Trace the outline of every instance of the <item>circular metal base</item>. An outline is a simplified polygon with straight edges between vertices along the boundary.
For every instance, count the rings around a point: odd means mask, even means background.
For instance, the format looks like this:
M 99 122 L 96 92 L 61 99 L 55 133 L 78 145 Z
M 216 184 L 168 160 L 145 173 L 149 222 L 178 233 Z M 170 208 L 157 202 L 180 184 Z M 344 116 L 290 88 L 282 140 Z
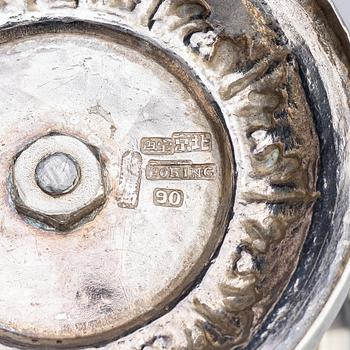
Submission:
M 22 214 L 37 221 L 24 220 L 21 216 L 8 212 L 14 225 L 3 229 L 4 245 L 14 247 L 0 258 L 5 269 L 0 277 L 3 286 L 0 298 L 0 324 L 26 337 L 50 339 L 69 345 L 71 338 L 79 338 L 82 344 L 120 335 L 155 318 L 183 294 L 197 277 L 223 237 L 232 196 L 232 164 L 223 128 L 213 122 L 217 116 L 207 114 L 175 76 L 137 48 L 125 47 L 118 36 L 97 35 L 69 25 L 58 25 L 59 34 L 46 33 L 40 28 L 29 29 L 29 35 L 0 46 L 1 78 L 9 86 L 2 94 L 2 107 L 8 110 L 2 121 L 7 124 L 6 134 L 22 139 L 20 143 L 6 142 L 7 150 L 2 169 L 7 172 L 12 158 L 27 144 L 34 142 L 15 158 L 12 185 L 20 198 L 15 203 Z M 79 184 L 73 191 L 57 197 L 43 191 L 37 180 L 37 171 L 43 159 L 58 152 L 71 156 L 82 169 Z M 108 202 L 91 222 L 84 221 L 78 213 L 79 208 L 89 208 L 99 189 L 97 159 L 87 144 L 99 149 L 107 182 Z M 63 236 L 42 232 L 45 224 L 68 233 Z M 18 278 L 26 284 L 17 289 Z M 5 195 L 1 206 L 7 207 Z M 51 134 L 53 130 L 65 135 Z M 70 212 L 74 222 L 67 218 Z M 6 97 L 11 95 L 11 105 Z M 56 30 L 53 24 L 49 32 Z
M 9 345 L 45 348 L 66 348 L 103 346 L 107 349 L 294 349 L 327 301 L 348 257 L 347 221 L 343 220 L 348 209 L 348 153 L 346 141 L 348 104 L 348 63 L 318 5 L 314 2 L 268 0 L 263 4 L 253 0 L 164 0 L 92 0 L 42 0 L 16 1 L 0 0 L 0 132 L 2 161 L 0 165 L 0 284 L 0 340 Z M 65 155 L 79 171 L 73 172 L 47 162 L 55 154 Z M 39 172 L 45 163 L 44 175 L 54 174 L 58 179 L 46 181 Z

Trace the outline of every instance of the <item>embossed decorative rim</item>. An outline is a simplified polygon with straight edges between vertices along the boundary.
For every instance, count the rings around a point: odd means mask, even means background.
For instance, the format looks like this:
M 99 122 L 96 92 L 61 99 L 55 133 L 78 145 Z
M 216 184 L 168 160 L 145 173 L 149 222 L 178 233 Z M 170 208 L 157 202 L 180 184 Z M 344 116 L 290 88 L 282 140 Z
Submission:
M 321 249 L 320 257 L 313 272 L 314 276 L 305 287 L 306 292 L 302 293 L 295 292 L 301 277 L 307 272 L 306 264 L 300 264 L 293 279 L 282 297 L 283 301 L 276 306 L 276 310 L 266 322 L 261 331 L 260 336 L 265 332 L 267 336 L 247 348 L 252 349 L 258 348 L 263 350 L 278 349 L 280 345 L 287 349 L 306 350 L 317 348 L 324 333 L 331 325 L 338 313 L 350 289 L 350 247 L 348 243 L 350 230 L 348 220 L 349 214 L 349 189 L 350 185 L 348 173 L 350 163 L 348 146 L 344 149 L 337 147 L 337 155 L 334 155 L 335 161 L 339 166 L 339 172 L 336 181 L 342 182 L 342 190 L 331 194 L 336 203 L 333 209 L 336 214 L 336 218 L 332 219 L 326 240 L 330 240 Z M 326 63 L 318 73 L 317 77 L 321 82 L 328 81 L 334 76 L 342 81 L 341 86 L 328 94 L 332 117 L 329 123 L 334 125 L 335 145 L 342 144 L 342 140 L 346 139 L 346 134 L 349 127 L 349 104 L 350 39 L 350 35 L 332 0 L 314 0 L 309 2 L 308 7 L 304 8 L 301 1 L 297 1 L 297 6 L 304 11 L 306 16 L 300 19 L 295 19 L 298 29 L 294 29 L 293 44 L 294 49 L 299 45 L 313 47 L 312 54 L 318 58 L 319 45 Z M 278 315 L 278 309 L 285 309 L 287 298 L 305 298 L 308 293 L 312 296 L 301 306 L 304 314 L 295 319 L 286 322 L 283 315 Z M 275 16 L 283 14 L 283 21 L 280 22 L 282 29 L 292 27 L 293 19 L 287 20 L 290 14 L 275 1 L 267 1 Z M 318 232 L 316 228 L 312 226 L 310 236 L 310 241 L 314 239 Z M 267 331 L 269 324 L 275 326 L 279 334 Z M 313 43 L 314 37 L 309 34 L 318 36 L 318 41 Z M 318 12 L 318 26 L 316 23 L 315 12 Z M 340 111 L 334 106 L 338 103 L 341 107 Z M 303 40 L 298 35 L 304 35 Z M 316 35 L 320 32 L 325 35 Z M 324 128 L 333 128 L 325 125 Z M 325 138 L 324 143 L 329 139 Z M 316 249 L 320 249 L 319 244 Z M 281 13 L 278 8 L 282 9 Z
M 319 345 L 319 340 L 328 329 L 338 314 L 342 306 L 348 295 L 350 288 L 350 269 L 349 252 L 345 250 L 344 261 L 344 269 L 332 292 L 318 316 L 313 322 L 303 338 L 296 347 L 296 350 L 307 350 L 311 348 L 315 348 Z M 346 25 L 333 1 L 334 0 L 318 0 L 328 21 L 339 39 L 341 48 L 344 52 L 350 61 L 350 34 L 349 29 Z M 347 66 L 349 69 L 350 65 L 348 62 Z
M 13 21 L 13 17 L 10 19 L 2 18 L 3 22 L 3 28 L 7 27 L 16 26 L 20 24 L 20 23 L 27 24 L 32 21 L 34 22 L 38 20 L 40 21 L 40 18 L 44 19 L 45 21 L 50 20 L 64 19 L 64 21 L 71 21 L 74 17 L 71 12 L 75 10 L 71 8 L 69 10 L 59 9 L 57 14 L 53 15 L 50 19 L 50 13 L 46 14 L 42 13 L 36 13 L 35 15 L 31 16 L 24 15 L 17 18 Z M 135 348 L 144 347 L 156 348 L 156 343 L 163 342 L 169 349 L 173 345 L 167 345 L 167 336 L 158 335 L 164 331 L 166 333 L 164 329 L 160 325 L 160 328 L 155 328 L 156 332 L 153 336 L 145 335 L 142 329 L 136 336 L 136 343 L 140 344 L 135 346 L 134 344 Z M 200 302 L 195 298 L 194 302 L 195 306 L 200 312 L 204 317 L 210 317 L 210 311 Z M 114 19 L 107 17 L 110 15 L 104 15 L 100 17 L 98 18 L 94 18 L 93 21 L 101 21 L 101 23 L 109 23 L 109 25 L 120 25 L 120 23 L 114 21 Z M 122 348 L 131 348 L 132 346 L 128 339 L 117 341 L 114 345 L 110 344 L 108 347 L 114 348 L 114 346 Z M 317 194 L 314 190 L 310 190 L 312 191 L 306 193 L 306 196 L 302 197 L 304 201 L 304 199 L 311 203 L 317 198 Z M 237 345 L 246 343 L 246 334 L 244 331 L 235 343 L 230 345 L 233 347 Z M 191 337 L 191 333 L 187 332 L 185 328 L 184 336 L 185 334 L 185 339 L 181 339 L 187 341 L 186 345 L 181 345 L 185 348 L 192 348 L 188 345 L 191 343 L 193 348 L 195 348 L 189 339 Z M 291 345 L 293 341 L 296 342 L 298 337 L 300 340 L 301 333 L 300 330 L 293 338 L 285 348 L 290 349 L 296 344 Z M 252 196 L 244 198 L 248 201 L 255 201 L 259 202 L 267 199 L 261 197 Z M 82 18 L 78 18 L 81 20 L 87 20 L 91 21 L 92 19 L 84 11 Z M 267 2 L 273 10 L 275 9 L 273 6 L 273 0 Z M 283 60 L 285 56 L 284 52 L 280 52 L 281 60 Z M 225 93 L 220 96 L 225 100 L 228 97 Z M 236 262 L 240 259 L 234 256 L 233 261 Z M 248 348 L 255 349 L 254 345 L 248 345 Z M 343 250 L 343 254 L 348 251 L 348 248 Z M 274 199 L 270 196 L 268 200 L 270 201 Z M 268 226 L 272 225 L 268 220 L 267 223 Z M 218 95 L 214 93 L 214 95 L 218 100 Z M 252 222 L 249 222 L 250 225 L 256 225 Z M 246 319 L 247 324 L 249 324 L 250 320 Z M 269 340 L 273 339 L 273 336 L 270 336 Z M 180 348 L 180 345 L 174 347 L 176 348 Z M 266 228 L 262 227 L 261 229 L 262 231 Z M 339 272 L 339 270 L 335 268 L 336 272 Z M 338 278 L 334 278 L 334 283 Z M 189 57 L 185 56 L 188 61 Z M 225 348 L 223 344 L 221 347 Z M 209 84 L 209 81 L 205 82 Z M 279 230 L 277 229 L 275 233 Z M 206 22 L 206 19 L 203 21 Z M 295 198 L 292 200 L 296 200 Z M 152 327 L 155 325 L 151 325 Z M 220 346 L 220 344 L 216 344 Z

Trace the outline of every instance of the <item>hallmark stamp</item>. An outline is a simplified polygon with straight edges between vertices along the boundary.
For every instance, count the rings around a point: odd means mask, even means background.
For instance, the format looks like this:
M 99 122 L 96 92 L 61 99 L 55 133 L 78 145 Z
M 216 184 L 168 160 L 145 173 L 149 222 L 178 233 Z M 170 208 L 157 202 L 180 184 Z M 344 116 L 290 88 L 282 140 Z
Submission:
M 133 11 L 137 5 L 140 1 L 136 0 L 87 0 L 88 5 L 91 6 L 106 6 L 106 7 L 111 9 L 116 8 L 123 10 Z
M 217 168 L 216 164 L 211 163 L 201 164 L 195 164 L 190 160 L 150 160 L 146 168 L 146 178 L 149 180 L 215 180 L 217 173 Z
M 118 206 L 122 208 L 133 209 L 137 208 L 139 201 L 139 196 L 141 183 L 142 169 L 142 155 L 138 152 L 132 151 L 128 151 L 123 154 L 121 165 L 121 171 L 119 181 L 119 191 L 117 197 Z
M 173 133 L 172 137 L 174 141 L 175 147 L 175 153 L 200 152 L 212 152 L 212 137 L 210 133 L 206 132 L 177 132 Z
M 174 143 L 172 138 L 152 137 L 141 138 L 141 152 L 146 155 L 172 155 L 176 152 L 175 151 Z
M 212 137 L 210 133 L 206 132 L 174 132 L 171 138 L 157 137 L 145 137 L 141 139 L 140 147 L 143 154 L 148 155 L 172 155 L 176 153 L 206 152 L 212 152 Z
M 77 8 L 79 4 L 79 0 L 49 0 L 51 1 L 45 0 L 27 0 L 27 4 L 28 10 L 32 10 L 33 11 L 41 9 L 50 8 L 54 9 L 65 8 Z
M 153 193 L 153 201 L 156 206 L 168 207 L 173 208 L 179 208 L 183 205 L 184 201 L 184 194 L 182 190 L 176 189 L 156 188 Z

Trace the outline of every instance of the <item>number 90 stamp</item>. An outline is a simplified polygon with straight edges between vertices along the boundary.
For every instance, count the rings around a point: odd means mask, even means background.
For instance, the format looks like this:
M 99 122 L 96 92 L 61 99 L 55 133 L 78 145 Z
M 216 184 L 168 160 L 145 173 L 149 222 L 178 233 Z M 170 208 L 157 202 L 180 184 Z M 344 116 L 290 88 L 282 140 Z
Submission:
M 178 208 L 182 206 L 184 202 L 184 195 L 183 191 L 178 189 L 156 188 L 153 193 L 153 198 L 154 204 L 157 206 L 168 207 Z

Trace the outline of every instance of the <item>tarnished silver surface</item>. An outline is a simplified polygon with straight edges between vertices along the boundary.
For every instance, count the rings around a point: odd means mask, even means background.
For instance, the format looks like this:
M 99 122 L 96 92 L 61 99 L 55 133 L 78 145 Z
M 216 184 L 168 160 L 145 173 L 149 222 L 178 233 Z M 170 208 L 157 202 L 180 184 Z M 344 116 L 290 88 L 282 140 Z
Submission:
M 9 254 L 17 260 L 3 276 L 3 304 L 0 308 L 1 322 L 8 327 L 18 327 L 22 332 L 44 338 L 63 340 L 77 337 L 79 343 L 101 341 L 119 335 L 157 316 L 193 282 L 207 262 L 224 233 L 232 195 L 232 156 L 224 144 L 218 144 L 218 133 L 222 127 L 214 125 L 213 117 L 201 110 L 179 81 L 156 62 L 108 37 L 60 33 L 20 39 L 4 45 L 0 53 L 2 64 L 1 71 L 8 88 L 1 93 L 12 97 L 12 104 L 4 100 L 11 118 L 9 136 L 18 130 L 22 143 L 9 146 L 9 154 L 20 148 L 26 148 L 14 159 L 13 171 L 14 203 L 20 212 L 60 231 L 75 229 L 62 236 L 43 232 L 42 227 L 20 217 L 11 210 L 17 234 L 12 233 L 6 240 L 6 245 L 17 245 Z M 62 196 L 53 196 L 44 192 L 37 183 L 37 167 L 43 159 L 58 152 L 72 156 L 82 171 L 77 188 Z M 89 223 L 83 218 L 104 203 L 107 190 L 107 202 Z M 24 290 L 16 287 L 18 279 L 31 282 Z M 161 148 L 167 134 L 172 150 Z M 100 155 L 100 162 L 87 144 L 93 145 Z M 107 188 L 104 188 L 101 168 L 105 168 Z M 30 109 L 35 111 L 29 120 L 25 117 Z M 11 308 L 21 311 L 12 315 Z M 31 143 L 39 134 L 44 136 Z M 54 129 L 57 134 L 47 135 Z M 156 187 L 164 189 L 155 193 Z M 160 141 L 154 142 L 155 137 L 160 137 Z
M 347 261 L 348 251 L 344 215 L 347 208 L 346 143 L 348 100 L 346 87 L 348 83 L 346 50 L 337 41 L 316 1 L 267 1 L 261 4 L 252 0 L 164 0 L 81 0 L 0 0 L 0 132 L 2 161 L 0 167 L 0 265 L 0 337 L 5 347 L 22 346 L 50 348 L 102 346 L 108 349 L 294 349 L 327 301 Z

